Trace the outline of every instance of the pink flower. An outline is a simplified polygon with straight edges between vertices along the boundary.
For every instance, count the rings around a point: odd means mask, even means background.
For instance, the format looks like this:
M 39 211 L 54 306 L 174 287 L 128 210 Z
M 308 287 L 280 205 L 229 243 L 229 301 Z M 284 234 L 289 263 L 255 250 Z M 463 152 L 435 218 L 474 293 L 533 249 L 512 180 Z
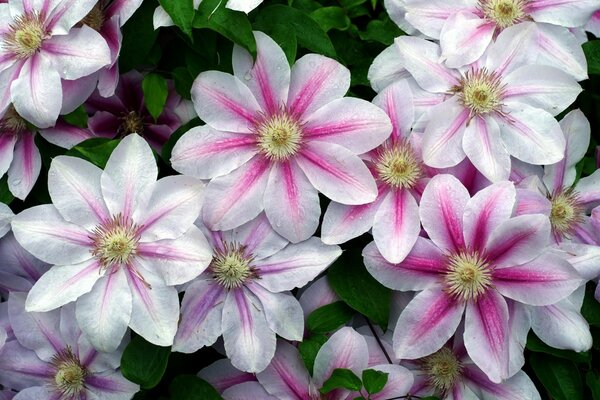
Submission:
M 115 94 L 109 98 L 104 98 L 98 90 L 87 101 L 85 106 L 91 116 L 88 120 L 88 126 L 93 135 L 107 138 L 122 137 L 132 133 L 136 133 L 146 139 L 153 149 L 160 152 L 162 148 L 173 132 L 192 118 L 191 102 L 183 99 L 175 92 L 173 82 L 168 82 L 168 94 L 163 111 L 155 121 L 146 108 L 142 87 L 143 75 L 134 70 L 121 76 Z
M 0 265 L 0 295 L 8 298 L 9 292 L 16 291 L 26 292 L 30 290 L 33 285 L 50 267 L 50 265 L 39 260 L 26 251 L 16 240 L 12 232 L 10 232 L 0 239 L 0 258 L 2 262 Z
M 82 334 L 75 322 L 75 308 L 68 306 L 62 309 L 46 313 L 31 313 L 25 311 L 25 293 L 12 293 L 8 300 L 10 324 L 16 340 L 9 340 L 0 352 L 0 383 L 5 387 L 21 391 L 13 398 L 17 400 L 24 399 L 48 400 L 53 399 L 107 398 L 130 399 L 139 390 L 139 386 L 130 382 L 122 376 L 118 369 L 124 345 L 112 353 L 102 353 L 95 350 Z
M 10 222 L 12 218 L 14 215 L 12 211 L 6 204 L 0 203 L 0 238 L 4 236 L 10 229 Z
M 284 53 L 272 39 L 260 32 L 255 32 L 259 57 L 254 64 L 251 55 L 237 46 L 233 53 L 234 75 L 213 71 L 201 73 L 194 83 L 192 97 L 197 113 L 208 125 L 192 129 L 176 143 L 171 161 L 175 170 L 202 179 L 212 179 L 207 188 L 207 201 L 203 210 L 204 221 L 211 229 L 228 230 L 250 220 L 264 210 L 274 229 L 281 235 L 295 243 L 307 239 L 315 232 L 320 218 L 319 191 L 338 203 L 356 205 L 372 202 L 377 197 L 377 186 L 370 172 L 357 155 L 373 149 L 389 136 L 391 126 L 387 115 L 374 105 L 358 98 L 341 98 L 349 88 L 350 72 L 336 61 L 316 54 L 309 54 L 298 60 L 291 70 Z
M 519 29 L 505 30 L 488 50 L 486 58 L 465 70 L 449 69 L 439 62 L 440 50 L 439 45 L 417 38 L 403 36 L 396 39 L 404 66 L 423 89 L 435 93 L 445 93 L 451 95 L 447 100 L 430 109 L 423 137 L 423 159 L 427 165 L 437 168 L 449 167 L 455 165 L 467 157 L 485 177 L 494 182 L 507 179 L 510 172 L 511 156 L 530 164 L 550 164 L 562 160 L 566 141 L 556 120 L 552 117 L 570 105 L 582 90 L 571 76 L 554 67 L 528 64 L 519 49 L 528 34 L 528 25 L 520 25 Z
M 61 110 L 63 101 L 63 90 L 61 79 L 74 80 L 90 75 L 110 63 L 110 52 L 105 40 L 95 31 L 87 26 L 73 28 L 94 6 L 96 0 L 85 0 L 74 2 L 65 0 L 55 1 L 46 0 L 38 2 L 10 0 L 8 4 L 0 4 L 1 45 L 0 58 L 0 112 L 4 113 L 11 101 L 21 116 L 40 128 L 47 128 L 54 124 Z
M 332 263 L 341 253 L 339 246 L 326 246 L 316 236 L 297 244 L 290 244 L 273 230 L 265 216 L 261 215 L 233 231 L 219 231 L 207 232 L 215 254 L 208 270 L 187 287 L 182 304 L 181 319 L 173 347 L 174 351 L 191 353 L 202 347 L 211 345 L 223 334 L 225 350 L 233 365 L 240 370 L 251 372 L 259 372 L 267 366 L 275 353 L 276 334 L 289 340 L 302 340 L 304 327 L 303 313 L 300 304 L 288 291 L 294 288 L 304 286 Z
M 26 310 L 39 312 L 48 311 L 77 300 L 77 319 L 86 336 L 96 348 L 112 352 L 117 347 L 129 326 L 150 342 L 167 347 L 173 343 L 179 315 L 179 299 L 175 286 L 192 280 L 209 265 L 211 251 L 201 231 L 192 224 L 200 213 L 204 185 L 195 179 L 181 176 L 168 176 L 157 181 L 158 170 L 151 148 L 140 136 L 130 135 L 123 139 L 111 155 L 104 171 L 82 159 L 64 156 L 54 157 L 48 173 L 48 188 L 53 204 L 36 206 L 21 212 L 12 221 L 13 234 L 25 249 L 41 260 L 53 265 L 36 283 L 28 294 Z
M 422 196 L 419 210 L 421 222 L 430 239 L 419 237 L 413 249 L 400 264 L 391 264 L 382 257 L 373 244 L 367 246 L 363 252 L 365 263 L 371 274 L 383 284 L 397 290 L 422 290 L 409 304 L 399 317 L 394 333 L 394 349 L 398 358 L 414 359 L 423 357 L 437 351 L 454 334 L 466 309 L 464 341 L 469 357 L 496 383 L 511 376 L 509 362 L 509 309 L 505 297 L 530 305 L 547 305 L 556 303 L 573 292 L 582 281 L 570 264 L 554 254 L 546 252 L 550 241 L 550 224 L 547 217 L 540 215 L 525 215 L 511 218 L 516 196 L 514 186 L 508 182 L 500 182 L 483 189 L 471 198 L 461 183 L 450 175 L 439 175 L 431 179 Z

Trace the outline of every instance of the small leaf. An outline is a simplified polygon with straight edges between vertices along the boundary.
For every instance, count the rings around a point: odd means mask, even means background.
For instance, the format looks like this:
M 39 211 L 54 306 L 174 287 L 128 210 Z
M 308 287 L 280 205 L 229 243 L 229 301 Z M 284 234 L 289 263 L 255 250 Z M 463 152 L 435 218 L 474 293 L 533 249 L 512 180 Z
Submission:
M 589 74 L 600 74 L 600 40 L 593 40 L 587 42 L 583 44 L 583 50 L 587 61 Z
M 337 368 L 333 372 L 329 378 L 324 382 L 322 388 L 319 389 L 322 394 L 326 394 L 336 389 L 340 388 L 344 388 L 353 391 L 357 391 L 362 388 L 362 384 L 361 379 L 357 376 L 350 369 Z
M 142 84 L 142 88 L 144 96 L 144 100 L 146 107 L 153 118 L 156 121 L 163 111 L 168 95 L 168 87 L 167 82 L 161 75 L 154 73 L 149 73 L 144 78 Z
M 8 177 L 5 173 L 0 179 L 0 202 L 8 205 L 9 204 L 13 201 L 14 197 L 10 191 L 8 185 Z
M 312 376 L 313 372 L 313 369 L 316 356 L 318 352 L 323 345 L 328 339 L 327 335 L 320 334 L 318 335 L 314 335 L 308 338 L 303 340 L 299 345 L 298 349 L 301 357 L 307 369 Z
M 578 369 L 573 362 L 543 354 L 537 352 L 529 357 L 530 364 L 536 375 L 546 389 L 554 400 L 562 400 L 583 399 L 583 386 L 581 377 Z
M 173 21 L 175 25 L 179 27 L 192 40 L 192 24 L 195 16 L 195 12 L 193 4 L 193 0 L 159 0 L 160 4 L 169 15 Z
M 169 392 L 172 399 L 183 400 L 223 400 L 223 399 L 214 387 L 212 387 L 209 383 L 194 375 L 180 375 L 173 379 L 173 380 L 169 386 Z
M 359 32 L 360 38 L 366 41 L 375 41 L 384 44 L 388 46 L 391 45 L 396 37 L 403 35 L 403 32 L 389 18 L 384 21 L 378 20 L 373 20 L 368 23 L 367 28 L 365 32 Z
M 342 301 L 338 301 L 321 307 L 312 312 L 307 319 L 307 329 L 313 333 L 322 333 L 331 332 L 349 320 L 354 315 L 354 311 L 343 302 Z
M 135 336 L 127 346 L 124 351 L 121 360 L 121 371 L 124 377 L 133 382 L 138 384 L 144 389 L 149 389 L 156 386 L 160 381 L 166 369 L 171 349 L 168 347 L 162 347 L 151 344 L 139 336 Z
M 594 373 L 594 372 L 590 370 L 586 375 L 586 384 L 592 393 L 592 396 L 593 400 L 600 400 L 600 377 L 597 377 Z
M 222 0 L 204 0 L 200 5 L 193 23 L 194 28 L 207 28 L 221 34 L 228 39 L 244 48 L 255 58 L 256 56 L 256 45 L 251 25 L 245 13 L 231 10 L 225 7 L 225 2 Z
M 111 154 L 120 142 L 118 139 L 98 138 L 92 138 L 82 142 L 66 152 L 66 155 L 78 157 L 91 162 L 100 168 L 104 168 Z
M 350 250 L 343 253 L 341 257 L 329 268 L 327 277 L 330 285 L 340 298 L 348 304 L 352 308 L 366 316 L 385 330 L 386 328 L 390 310 L 391 290 L 383 286 L 368 273 L 362 262 L 362 257 L 359 251 Z
M 88 115 L 85 109 L 82 105 L 70 113 L 62 116 L 62 119 L 69 124 L 82 128 L 87 128 L 88 119 Z
M 119 54 L 119 65 L 120 73 L 124 73 L 132 69 L 136 66 L 144 63 L 146 57 L 152 48 L 156 40 L 158 34 L 158 30 L 154 30 L 153 23 L 153 16 L 157 5 L 157 1 L 144 1 L 142 4 L 122 28 L 123 36 L 121 50 Z
M 591 282 L 586 286 L 586 291 L 583 303 L 581 310 L 581 313 L 587 321 L 591 326 L 600 327 L 600 302 L 597 301 L 594 296 L 595 287 L 595 283 Z
M 350 27 L 351 22 L 341 7 L 321 7 L 310 14 L 310 15 L 320 26 L 326 32 L 332 29 L 345 30 Z
M 362 380 L 366 391 L 370 394 L 374 394 L 378 393 L 383 390 L 383 389 L 387 383 L 389 375 L 388 373 L 383 372 L 371 369 L 367 369 L 362 372 Z

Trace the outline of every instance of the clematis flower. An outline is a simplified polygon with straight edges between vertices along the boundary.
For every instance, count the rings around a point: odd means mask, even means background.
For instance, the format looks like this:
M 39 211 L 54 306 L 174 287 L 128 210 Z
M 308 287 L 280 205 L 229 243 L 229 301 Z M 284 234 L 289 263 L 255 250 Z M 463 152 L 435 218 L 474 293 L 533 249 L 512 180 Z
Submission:
M 272 361 L 266 369 L 256 375 L 257 382 L 248 382 L 238 383 L 240 376 L 228 367 L 226 362 L 219 362 L 210 366 L 199 373 L 200 377 L 204 378 L 216 387 L 222 387 L 222 395 L 225 400 L 253 400 L 259 398 L 293 400 L 311 400 L 316 399 L 337 400 L 354 399 L 361 395 L 360 393 L 351 394 L 349 390 L 337 389 L 325 395 L 321 395 L 319 390 L 335 369 L 340 368 L 350 369 L 359 376 L 368 368 L 369 353 L 365 338 L 352 328 L 344 327 L 333 334 L 319 350 L 315 359 L 312 377 L 305 366 L 296 347 L 282 340 L 277 342 L 277 351 Z M 407 369 L 398 365 L 383 365 L 369 367 L 388 374 L 388 382 L 382 391 L 368 397 L 374 400 L 390 399 L 406 395 L 413 382 L 413 377 Z M 235 384 L 222 385 L 222 380 L 216 377 L 234 378 L 226 380 Z M 263 390 L 271 397 L 256 397 Z M 252 387 L 252 391 L 241 391 L 242 386 L 245 390 Z
M 304 320 L 300 304 L 288 291 L 305 285 L 330 265 L 341 253 L 339 246 L 326 246 L 316 236 L 297 244 L 290 244 L 273 230 L 265 215 L 261 213 L 259 217 L 232 231 L 206 233 L 214 250 L 214 257 L 208 269 L 186 288 L 182 304 L 181 319 L 173 347 L 174 351 L 192 353 L 202 347 L 211 345 L 223 334 L 225 350 L 233 365 L 238 369 L 249 372 L 259 372 L 269 364 L 275 352 L 276 334 L 289 340 L 303 340 Z
M 130 399 L 139 390 L 139 386 L 125 379 L 118 369 L 125 341 L 119 350 L 109 353 L 102 353 L 95 350 L 82 334 L 75 322 L 75 309 L 69 306 L 47 313 L 31 313 L 24 311 L 26 293 L 12 293 L 9 298 L 9 313 L 10 321 L 16 340 L 9 341 L 0 352 L 0 383 L 5 387 L 21 391 L 14 398 L 15 400 L 78 399 L 89 398 L 112 399 Z
M 505 298 L 532 305 L 551 305 L 567 297 L 580 285 L 581 280 L 575 269 L 560 257 L 547 251 L 550 241 L 550 224 L 547 217 L 542 215 L 524 215 L 511 218 L 516 195 L 514 185 L 508 182 L 495 183 L 471 197 L 461 183 L 451 175 L 439 175 L 431 179 L 422 196 L 419 210 L 421 222 L 430 239 L 419 237 L 413 249 L 400 264 L 391 264 L 384 259 L 373 244 L 368 245 L 363 252 L 365 264 L 370 273 L 385 286 L 402 291 L 421 291 L 409 304 L 399 317 L 394 333 L 394 350 L 399 359 L 417 359 L 431 354 L 440 349 L 456 330 L 466 309 L 464 341 L 468 354 L 478 367 L 495 383 L 510 377 L 509 349 L 510 333 L 519 327 L 509 329 L 509 307 Z
M 2 40 L 0 55 L 0 113 L 4 113 L 11 101 L 20 116 L 42 129 L 54 124 L 61 110 L 63 99 L 63 90 L 61 79 L 75 80 L 92 74 L 110 63 L 110 52 L 105 40 L 95 31 L 87 26 L 73 28 L 94 6 L 96 0 L 82 0 L 75 3 L 66 0 L 56 1 L 45 0 L 40 2 L 9 0 L 8 4 L 0 4 L 0 20 Z
M 560 161 L 564 155 L 565 141 L 558 123 L 553 117 L 570 105 L 582 90 L 571 76 L 553 67 L 527 64 L 520 56 L 519 47 L 527 33 L 527 25 L 523 25 L 521 29 L 505 30 L 488 50 L 486 59 L 464 71 L 447 68 L 439 62 L 440 50 L 438 45 L 419 38 L 401 37 L 396 39 L 406 68 L 423 89 L 436 93 L 445 93 L 453 95 L 430 110 L 423 138 L 423 160 L 427 165 L 437 168 L 449 167 L 455 165 L 467 157 L 484 176 L 493 182 L 505 180 L 510 176 L 511 156 L 530 164 L 551 164 Z
M 104 171 L 82 159 L 64 156 L 55 157 L 50 167 L 48 187 L 53 204 L 36 206 L 21 212 L 12 221 L 13 232 L 19 243 L 34 256 L 54 266 L 39 279 L 28 294 L 26 309 L 33 312 L 49 311 L 77 299 L 76 311 L 78 323 L 95 348 L 111 352 L 117 347 L 129 326 L 148 341 L 163 346 L 171 345 L 177 328 L 179 305 L 176 285 L 186 283 L 200 274 L 208 265 L 212 253 L 203 235 L 193 224 L 200 211 L 204 185 L 189 177 L 171 176 L 156 180 L 158 171 L 151 149 L 139 135 L 131 135 L 123 139 L 111 155 Z
M 229 9 L 237 11 L 241 11 L 247 14 L 261 4 L 263 0 L 227 0 L 225 7 Z M 158 6 L 155 11 L 153 17 L 153 21 L 154 29 L 165 26 L 171 26 L 175 24 L 169 15 L 162 6 Z M 194 9 L 198 9 L 202 0 L 193 0 Z
M 319 222 L 320 212 L 318 192 L 342 204 L 364 204 L 374 201 L 377 195 L 376 183 L 368 169 L 357 155 L 373 149 L 389 136 L 391 125 L 388 116 L 375 105 L 356 98 L 341 98 L 349 88 L 350 72 L 336 61 L 316 54 L 308 54 L 296 62 L 291 71 L 284 53 L 272 39 L 260 32 L 255 32 L 258 56 L 254 64 L 249 53 L 237 46 L 233 53 L 234 76 L 222 72 L 210 71 L 201 73 L 195 81 L 192 90 L 192 100 L 199 116 L 207 125 L 192 129 L 177 142 L 173 150 L 171 162 L 176 171 L 202 179 L 212 179 L 207 188 L 207 201 L 203 210 L 204 222 L 212 229 L 225 230 L 234 228 L 252 219 L 264 210 L 275 231 L 295 244 L 314 234 Z
M 88 126 L 93 135 L 100 137 L 123 137 L 132 133 L 136 133 L 144 138 L 156 151 L 160 152 L 163 146 L 175 130 L 193 118 L 190 102 L 181 98 L 175 91 L 172 80 L 168 82 L 168 94 L 163 111 L 156 121 L 146 108 L 142 87 L 143 75 L 136 71 L 131 71 L 121 76 L 114 96 L 105 99 L 100 92 L 96 91 L 88 100 L 85 105 L 88 112 L 91 116 L 88 120 Z
M 10 224 L 11 220 L 14 215 L 12 211 L 6 204 L 2 203 L 0 203 L 0 238 L 6 234 L 10 229 Z
M 23 249 L 21 245 L 16 240 L 12 232 L 10 232 L 0 239 L 0 269 L 0 294 L 8 299 L 8 294 L 13 291 L 28 292 L 36 281 L 49 269 L 50 265 L 39 260 Z
M 491 382 L 487 377 L 473 362 L 468 355 L 461 338 L 457 335 L 436 352 L 426 357 L 412 361 L 405 360 L 400 364 L 410 370 L 414 377 L 414 382 L 408 395 L 416 397 L 438 396 L 443 400 L 486 399 L 509 400 L 537 400 L 541 398 L 531 379 L 522 371 L 518 371 L 515 375 L 499 384 Z M 382 335 L 378 340 L 372 335 L 365 335 L 369 349 L 370 363 L 384 362 L 388 359 L 395 364 L 400 362 L 391 351 L 391 335 Z
M 551 24 L 562 27 L 562 37 L 570 37 L 566 28 L 575 28 L 584 25 L 599 6 L 598 0 L 574 0 L 556 1 L 534 0 L 455 0 L 449 1 L 437 0 L 433 1 L 421 0 L 386 0 L 385 4 L 392 18 L 402 27 L 409 26 L 427 36 L 439 40 L 442 48 L 442 56 L 451 67 L 458 67 L 476 62 L 497 36 L 505 29 L 526 21 L 534 21 L 540 25 Z M 540 42 L 538 46 L 545 46 Z

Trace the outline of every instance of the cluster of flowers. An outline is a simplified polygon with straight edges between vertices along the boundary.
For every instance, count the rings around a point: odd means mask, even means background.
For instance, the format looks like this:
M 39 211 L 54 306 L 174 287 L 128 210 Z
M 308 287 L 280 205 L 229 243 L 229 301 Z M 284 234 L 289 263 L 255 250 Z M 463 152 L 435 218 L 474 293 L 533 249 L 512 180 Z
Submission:
M 578 109 L 556 120 L 575 100 L 588 71 L 581 47 L 586 27 L 593 32 L 600 0 L 387 0 L 386 7 L 395 22 L 413 36 L 401 36 L 374 61 L 368 76 L 378 94 L 372 102 L 344 96 L 350 87 L 350 71 L 336 60 L 308 53 L 290 66 L 282 49 L 267 35 L 256 31 L 257 58 L 236 45 L 232 55 L 234 75 L 216 71 L 202 72 L 193 83 L 191 104 L 170 91 L 163 114 L 155 121 L 144 107 L 140 73 L 119 74 L 117 66 L 122 25 L 142 2 L 130 0 L 12 0 L 0 5 L 0 112 L 0 174 L 8 173 L 9 190 L 22 200 L 30 193 L 42 165 L 33 137 L 38 132 L 49 142 L 67 149 L 90 137 L 122 138 L 103 170 L 84 159 L 55 156 L 47 173 L 51 204 L 33 206 L 16 215 L 0 203 L 0 293 L 7 301 L 0 303 L 0 399 L 128 399 L 140 388 L 119 373 L 119 361 L 131 329 L 149 342 L 189 354 L 213 344 L 228 357 L 198 373 L 228 399 L 317 399 L 335 368 L 347 368 L 358 374 L 368 368 L 388 373 L 387 385 L 370 400 L 435 394 L 445 399 L 540 399 L 540 395 L 522 369 L 525 340 L 529 329 L 554 348 L 584 351 L 592 346 L 590 331 L 580 312 L 586 282 L 600 277 L 600 171 L 578 180 L 575 167 L 589 148 L 590 125 Z M 295 296 L 291 291 L 316 279 L 341 255 L 341 244 L 370 231 L 374 240 L 363 251 L 364 264 L 372 277 L 395 291 L 389 332 L 367 328 L 361 318 L 333 333 L 317 353 L 312 372 L 302 362 L 296 344 L 303 339 L 305 319 L 311 311 L 338 299 L 323 276 Z M 205 124 L 187 131 L 173 147 L 171 165 L 180 175 L 160 178 L 152 149 L 159 150 L 174 130 L 192 118 L 195 112 Z M 83 104 L 90 116 L 87 129 L 70 125 L 60 117 Z M 326 399 L 353 399 L 366 393 L 340 389 L 327 393 Z M 261 1 L 229 1 L 226 6 L 248 12 Z M 155 11 L 155 26 L 170 25 L 163 9 Z M 319 193 L 331 200 L 322 218 Z

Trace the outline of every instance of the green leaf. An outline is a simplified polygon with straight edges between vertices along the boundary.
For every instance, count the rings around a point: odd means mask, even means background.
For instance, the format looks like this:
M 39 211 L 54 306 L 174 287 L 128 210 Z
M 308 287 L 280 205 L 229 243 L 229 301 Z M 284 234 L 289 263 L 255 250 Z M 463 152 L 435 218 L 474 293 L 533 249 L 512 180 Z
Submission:
M 590 370 L 586 375 L 586 384 L 592 393 L 592 396 L 593 400 L 600 400 L 600 377 L 597 377 L 594 373 L 594 372 Z
M 543 354 L 539 353 L 534 353 L 529 358 L 530 364 L 536 375 L 545 388 L 554 400 L 562 400 L 583 399 L 583 386 L 581 377 L 578 369 L 573 362 Z
M 595 299 L 594 295 L 595 287 L 595 283 L 590 282 L 586 287 L 586 291 L 583 303 L 581 310 L 581 313 L 587 321 L 591 326 L 600 327 L 600 303 Z
M 67 155 L 81 158 L 91 162 L 100 168 L 104 168 L 112 152 L 116 148 L 120 141 L 119 139 L 97 138 L 91 138 L 80 143 L 65 153 Z
M 180 375 L 173 379 L 173 380 L 169 386 L 169 392 L 172 399 L 183 400 L 221 400 L 223 399 L 214 387 L 212 387 L 209 383 L 194 375 Z
M 351 307 L 367 317 L 385 330 L 386 328 L 390 310 L 391 290 L 385 287 L 378 282 L 368 273 L 363 264 L 360 251 L 350 250 L 345 252 L 341 256 L 328 271 L 328 279 L 329 283 L 338 296 Z
M 193 84 L 194 78 L 190 73 L 187 68 L 181 67 L 176 67 L 172 72 L 175 88 L 178 94 L 182 97 L 187 99 L 191 99 L 191 89 Z
M 342 8 L 338 7 L 322 7 L 309 14 L 320 26 L 326 32 L 332 29 L 345 30 L 349 28 L 351 23 L 345 12 Z
M 589 74 L 600 74 L 600 40 L 593 40 L 587 42 L 583 44 L 583 50 L 587 61 Z
M 82 128 L 87 128 L 88 119 L 88 115 L 85 109 L 82 105 L 70 113 L 62 116 L 63 120 L 69 124 Z
M 311 376 L 313 373 L 314 362 L 318 352 L 323 345 L 328 339 L 327 335 L 322 334 L 318 334 L 303 340 L 299 345 L 299 352 L 302 359 Z
M 396 37 L 403 35 L 403 32 L 389 18 L 384 21 L 378 20 L 373 20 L 369 22 L 365 31 L 359 33 L 361 39 L 367 41 L 375 41 L 388 46 L 391 45 Z
M 153 118 L 154 118 L 155 122 L 163 111 L 168 95 L 168 85 L 166 80 L 161 75 L 154 73 L 149 73 L 144 78 L 142 84 L 142 88 L 144 96 L 144 100 L 146 107 Z
M 226 3 L 222 0 L 204 0 L 200 5 L 193 23 L 194 28 L 207 28 L 220 34 L 247 50 L 255 59 L 256 55 L 256 45 L 251 25 L 245 13 L 231 10 L 225 7 Z
M 551 355 L 565 359 L 570 360 L 577 363 L 589 363 L 591 359 L 589 352 L 581 352 L 579 353 L 572 351 L 556 349 L 547 345 L 532 332 L 528 336 L 527 341 L 526 348 L 531 351 L 539 353 L 543 353 Z
M 192 24 L 195 16 L 195 12 L 193 4 L 193 0 L 159 0 L 161 5 L 171 18 L 176 26 L 177 26 L 193 40 L 192 35 Z
M 124 73 L 143 63 L 155 43 L 158 34 L 158 30 L 154 30 L 153 23 L 153 14 L 158 4 L 157 1 L 144 1 L 138 9 L 122 28 L 123 36 L 122 46 L 119 57 L 119 65 L 120 73 Z
M 166 369 L 171 349 L 168 347 L 162 347 L 151 344 L 139 336 L 135 336 L 127 346 L 124 351 L 121 360 L 121 371 L 124 377 L 133 382 L 138 384 L 144 389 L 149 389 L 156 386 L 160 381 Z
M 350 369 L 336 368 L 333 372 L 329 378 L 324 382 L 322 387 L 319 389 L 322 394 L 326 394 L 336 389 L 340 388 L 344 388 L 353 391 L 357 391 L 362 388 L 362 384 L 361 379 L 357 376 Z
M 387 383 L 389 375 L 388 373 L 383 372 L 371 369 L 367 369 L 362 372 L 362 378 L 363 384 L 367 393 L 372 394 L 378 393 L 383 390 L 383 389 Z
M 14 197 L 10 191 L 8 185 L 8 178 L 7 174 L 3 174 L 5 175 L 0 178 L 0 202 L 8 205 L 9 204 L 14 200 Z
M 326 33 L 317 22 L 307 13 L 291 7 L 283 5 L 272 5 L 261 10 L 256 19 L 255 27 L 270 35 L 279 25 L 279 30 L 284 27 L 291 31 L 290 34 L 295 33 L 296 38 L 299 45 L 311 51 L 331 57 L 336 57 L 335 49 Z
M 307 329 L 313 333 L 322 333 L 331 332 L 348 321 L 354 315 L 354 311 L 343 302 L 342 301 L 338 301 L 321 307 L 312 312 L 307 319 Z

